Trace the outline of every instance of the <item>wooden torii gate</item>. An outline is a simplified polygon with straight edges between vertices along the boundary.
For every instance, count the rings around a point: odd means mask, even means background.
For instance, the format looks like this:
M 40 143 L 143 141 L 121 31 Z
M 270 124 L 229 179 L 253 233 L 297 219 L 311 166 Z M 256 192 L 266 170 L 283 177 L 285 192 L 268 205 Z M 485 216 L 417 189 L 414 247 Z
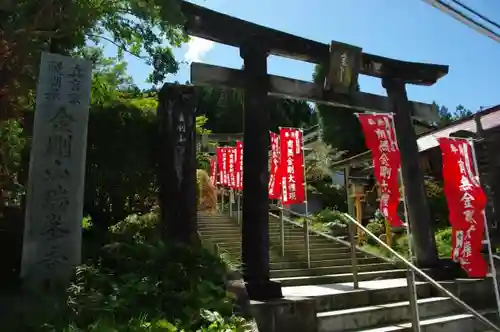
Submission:
M 191 64 L 191 83 L 197 85 L 208 85 L 245 90 L 244 102 L 244 184 L 242 242 L 242 256 L 246 286 L 250 299 L 265 300 L 282 297 L 280 284 L 270 281 L 269 264 L 268 207 L 268 169 L 269 123 L 268 95 L 307 100 L 338 106 L 347 107 L 359 112 L 395 112 L 395 124 L 397 132 L 402 133 L 398 138 L 402 161 L 402 170 L 409 207 L 408 207 L 418 265 L 427 268 L 438 268 L 438 258 L 423 183 L 423 176 L 419 166 L 415 132 L 412 123 L 412 117 L 435 121 L 432 114 L 437 114 L 431 105 L 408 101 L 405 84 L 431 86 L 448 73 L 448 66 L 401 61 L 362 52 L 361 48 L 333 41 L 329 45 L 264 27 L 183 1 L 182 11 L 186 19 L 185 28 L 188 34 L 239 48 L 244 62 L 243 71 L 198 63 Z M 308 82 L 267 74 L 267 58 L 269 54 L 320 64 L 326 67 L 328 75 L 324 86 Z M 358 74 L 381 78 L 383 87 L 387 90 L 388 97 L 356 91 Z

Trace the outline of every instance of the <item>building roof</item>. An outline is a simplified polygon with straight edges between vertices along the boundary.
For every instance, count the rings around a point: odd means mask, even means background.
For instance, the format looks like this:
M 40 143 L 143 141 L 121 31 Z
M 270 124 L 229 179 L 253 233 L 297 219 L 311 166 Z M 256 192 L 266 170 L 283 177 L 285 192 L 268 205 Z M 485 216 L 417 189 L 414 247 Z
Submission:
M 449 137 L 450 134 L 461 130 L 465 130 L 477 133 L 477 127 L 475 117 L 479 118 L 483 130 L 486 130 L 500 126 L 500 105 L 498 105 L 493 107 L 486 109 L 437 129 L 423 133 L 417 136 L 417 144 L 419 148 L 419 153 L 438 146 L 437 138 L 442 137 Z M 366 161 L 371 159 L 371 151 L 368 150 L 355 156 L 338 161 L 332 164 L 332 169 L 338 169 L 350 166 L 358 165 Z
M 476 118 L 478 118 L 481 124 L 483 130 L 486 130 L 500 126 L 500 105 L 498 105 L 476 113 L 463 119 L 453 122 L 446 126 L 421 135 L 417 138 L 417 143 L 420 152 L 426 151 L 439 145 L 437 139 L 441 137 L 449 137 L 450 134 L 455 132 L 464 130 L 477 133 L 477 129 Z

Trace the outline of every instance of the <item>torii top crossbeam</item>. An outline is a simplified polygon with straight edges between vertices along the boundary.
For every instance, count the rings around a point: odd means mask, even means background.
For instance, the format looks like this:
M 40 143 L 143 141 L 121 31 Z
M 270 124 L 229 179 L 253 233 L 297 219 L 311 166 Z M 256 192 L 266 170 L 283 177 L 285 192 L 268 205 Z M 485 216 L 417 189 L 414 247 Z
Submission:
M 186 19 L 185 25 L 187 32 L 191 35 L 236 47 L 240 47 L 251 38 L 257 38 L 260 44 L 265 46 L 271 54 L 318 64 L 327 64 L 330 57 L 330 45 L 293 35 L 236 18 L 184 1 L 182 5 L 182 11 Z M 448 73 L 448 66 L 404 61 L 384 57 L 362 52 L 359 71 L 360 74 L 381 78 L 389 76 L 403 80 L 406 84 L 431 85 Z

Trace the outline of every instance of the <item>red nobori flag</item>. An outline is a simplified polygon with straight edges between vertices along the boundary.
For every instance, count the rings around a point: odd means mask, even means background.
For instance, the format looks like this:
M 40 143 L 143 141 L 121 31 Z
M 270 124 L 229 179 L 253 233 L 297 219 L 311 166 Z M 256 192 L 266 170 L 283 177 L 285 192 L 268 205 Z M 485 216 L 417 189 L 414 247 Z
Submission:
M 217 173 L 217 161 L 216 157 L 212 157 L 210 160 L 210 169 L 211 173 L 210 178 L 212 185 L 214 185 L 215 186 L 217 181 L 216 177 Z
M 235 189 L 241 191 L 243 188 L 243 142 L 237 140 L 236 145 L 236 165 L 235 169 L 236 175 L 236 182 Z
M 228 150 L 228 185 L 231 189 L 235 189 L 236 187 L 236 148 L 234 147 L 229 147 Z
M 219 177 L 218 182 L 219 184 L 223 185 L 224 179 L 224 170 L 223 149 L 222 147 L 217 147 L 216 150 L 216 157 L 218 169 L 218 173 Z
M 279 169 L 280 161 L 280 152 L 279 135 L 273 132 L 270 132 L 271 151 L 270 166 L 270 172 L 268 188 L 269 198 L 272 199 L 281 199 L 281 184 L 282 186 Z
M 469 140 L 461 138 L 438 138 L 442 154 L 444 188 L 449 210 L 449 217 L 452 228 L 452 259 L 460 264 L 470 277 L 481 278 L 486 277 L 488 270 L 487 265 L 481 254 L 481 250 L 484 231 L 485 217 L 484 211 L 487 201 L 486 195 L 480 185 L 473 161 L 472 144 Z
M 364 133 L 366 145 L 372 151 L 373 162 L 375 175 L 381 192 L 380 201 L 380 211 L 393 227 L 399 227 L 404 225 L 398 214 L 398 207 L 400 200 L 399 183 L 398 178 L 401 161 L 394 128 L 392 115 L 388 114 L 356 114 L 359 120 Z
M 305 200 L 304 165 L 302 133 L 301 129 L 292 128 L 280 128 L 280 168 L 282 184 L 281 193 L 282 205 L 303 203 Z
M 230 163 L 231 157 L 230 159 L 231 153 L 231 149 L 230 147 L 226 147 L 225 146 L 223 155 L 224 161 L 224 184 L 226 187 L 230 187 L 231 182 L 230 173 Z
M 222 146 L 221 151 L 221 157 L 220 170 L 221 180 L 220 182 L 222 186 L 228 186 L 229 181 L 228 180 L 228 164 L 229 160 L 228 155 L 228 148 Z

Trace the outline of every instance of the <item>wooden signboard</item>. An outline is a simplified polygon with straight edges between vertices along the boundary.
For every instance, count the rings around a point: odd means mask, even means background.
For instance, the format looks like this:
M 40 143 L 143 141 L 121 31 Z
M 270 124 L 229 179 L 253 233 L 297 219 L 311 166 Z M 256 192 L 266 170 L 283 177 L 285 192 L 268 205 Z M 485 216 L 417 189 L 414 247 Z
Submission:
M 24 279 L 36 281 L 67 280 L 71 275 L 74 267 L 80 263 L 81 255 L 81 232 L 84 186 L 84 180 L 92 66 L 92 62 L 49 53 L 42 53 L 37 92 L 33 137 L 30 160 L 21 274 Z
M 326 91 L 344 94 L 352 94 L 356 92 L 358 88 L 358 80 L 361 58 L 362 49 L 358 47 L 338 42 L 332 41 L 330 47 L 329 71 L 326 77 L 324 87 Z

